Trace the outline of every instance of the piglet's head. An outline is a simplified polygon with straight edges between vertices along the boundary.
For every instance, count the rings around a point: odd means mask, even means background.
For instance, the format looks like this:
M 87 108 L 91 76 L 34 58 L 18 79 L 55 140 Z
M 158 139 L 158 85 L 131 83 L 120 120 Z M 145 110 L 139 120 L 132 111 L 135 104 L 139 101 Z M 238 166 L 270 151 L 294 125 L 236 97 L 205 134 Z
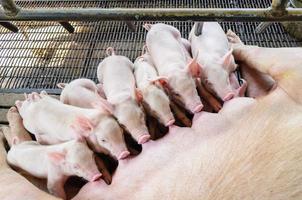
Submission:
M 43 91 L 43 94 L 44 95 L 42 95 L 35 92 L 33 92 L 29 94 L 24 93 L 25 100 L 23 101 L 19 101 L 18 99 L 15 103 L 16 106 L 21 116 L 24 117 L 28 108 L 32 105 L 31 104 L 35 103 L 41 100 L 42 98 L 42 96 L 48 94 L 44 94 L 47 93 Z
M 75 175 L 83 178 L 89 181 L 95 181 L 101 178 L 101 174 L 96 165 L 93 152 L 89 149 L 85 142 L 86 141 L 79 140 L 69 141 L 69 144 L 65 148 L 65 149 L 61 151 L 57 151 L 49 152 L 48 156 L 51 162 L 62 170 L 64 174 L 72 176 Z
M 127 157 L 130 153 L 127 149 L 124 138 L 123 131 L 120 127 L 116 120 L 112 117 L 108 116 L 103 118 L 100 122 L 95 128 L 95 133 L 98 144 L 102 147 L 109 151 L 111 155 L 112 155 L 118 159 L 123 159 Z
M 200 76 L 200 68 L 198 64 L 197 65 L 196 60 L 192 60 L 185 69 L 180 71 L 176 71 L 171 75 L 168 77 L 161 77 L 160 79 L 160 83 L 162 83 L 163 87 L 166 87 L 172 95 L 172 98 L 177 100 L 178 101 L 182 102 L 186 109 L 193 113 L 196 113 L 201 111 L 203 107 L 203 105 L 199 97 L 197 92 L 196 87 L 194 80 L 194 76 L 196 78 Z
M 220 59 L 215 63 L 211 63 L 207 64 L 204 66 L 202 66 L 201 75 L 201 79 L 206 87 L 211 91 L 213 91 L 219 97 L 224 101 L 226 101 L 232 99 L 235 95 L 234 91 L 232 91 L 232 88 L 230 82 L 230 73 L 234 71 L 236 69 L 236 65 L 234 61 L 234 58 L 232 54 L 232 50 L 230 50 L 224 57 Z
M 175 120 L 172 112 L 170 108 L 170 101 L 168 97 L 162 89 L 158 84 L 157 82 L 161 80 L 156 79 L 158 80 L 153 80 L 149 83 L 151 83 L 147 89 L 142 92 L 143 94 L 143 102 L 144 106 L 148 111 L 151 115 L 158 119 L 160 122 L 166 126 L 170 126 L 170 125 L 174 124 Z
M 132 136 L 140 144 L 147 142 L 150 138 L 145 122 L 145 116 L 139 104 L 142 100 L 142 95 L 140 91 L 136 90 L 135 93 L 136 99 L 133 99 L 131 96 L 124 98 L 124 100 L 114 105 L 109 103 L 108 101 L 104 99 L 98 102 L 99 106 L 101 106 L 105 109 L 111 114 L 116 117 L 120 124 L 122 124 Z

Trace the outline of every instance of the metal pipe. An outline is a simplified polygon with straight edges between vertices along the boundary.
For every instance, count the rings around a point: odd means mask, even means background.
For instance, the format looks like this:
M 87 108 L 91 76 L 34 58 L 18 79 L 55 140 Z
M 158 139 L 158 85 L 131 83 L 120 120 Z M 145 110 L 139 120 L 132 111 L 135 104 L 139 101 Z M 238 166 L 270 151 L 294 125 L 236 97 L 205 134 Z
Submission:
M 7 16 L 4 12 L 0 12 L 0 21 L 24 21 L 28 20 L 47 21 L 88 21 L 111 20 L 140 21 L 138 20 L 157 20 L 180 21 L 195 21 L 199 20 L 214 21 L 283 21 L 289 21 L 293 20 L 298 21 L 302 21 L 302 8 L 294 9 L 288 8 L 283 15 L 274 15 L 271 8 L 265 9 L 206 9 L 189 9 L 185 8 L 181 9 L 141 9 L 119 8 L 110 9 L 96 8 L 85 8 L 81 9 L 75 8 L 51 8 L 47 9 L 43 8 L 37 8 L 35 9 L 21 9 L 17 16 Z
M 286 7 L 288 3 L 289 0 L 272 0 L 272 7 L 273 11 L 280 12 L 284 12 L 286 11 Z
M 60 22 L 59 23 L 70 33 L 74 33 L 74 29 L 75 30 L 73 26 L 68 22 L 64 21 Z
M 9 22 L 0 22 L 0 25 L 13 32 L 16 33 L 19 31 L 18 27 L 13 24 Z
M 14 0 L 1 0 L 1 4 L 4 10 L 4 13 L 8 15 L 9 16 L 13 16 L 17 15 L 20 10 L 20 6 L 19 8 L 15 3 Z

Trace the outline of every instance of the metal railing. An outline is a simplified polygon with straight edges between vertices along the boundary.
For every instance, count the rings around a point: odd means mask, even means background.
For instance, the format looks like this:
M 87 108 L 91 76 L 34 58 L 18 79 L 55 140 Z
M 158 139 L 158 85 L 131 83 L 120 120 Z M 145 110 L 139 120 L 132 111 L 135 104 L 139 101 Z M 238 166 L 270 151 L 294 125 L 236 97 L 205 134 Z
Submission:
M 7 21 L 27 21 L 31 20 L 40 21 L 59 21 L 62 26 L 66 28 L 69 32 L 73 32 L 72 25 L 66 21 L 88 21 L 111 20 L 124 20 L 128 21 L 157 20 L 184 21 L 192 20 L 197 21 L 302 21 L 302 8 L 285 8 L 289 0 L 273 0 L 271 7 L 267 8 L 257 9 L 246 8 L 242 9 L 233 8 L 229 9 L 209 8 L 197 8 L 193 9 L 179 8 L 152 9 L 148 8 L 105 8 L 43 8 L 31 9 L 18 7 L 13 0 L 2 0 L 2 6 L 3 8 L 0 12 L 0 25 L 4 26 L 9 29 L 15 32 L 18 28 Z M 131 27 L 132 23 L 126 23 Z
M 146 21 L 135 21 L 136 28 L 134 32 L 130 31 L 124 23 L 120 21 L 107 20 L 103 18 L 89 18 L 89 21 L 77 21 L 73 18 L 67 19 L 63 18 L 57 21 L 18 21 L 12 19 L 20 16 L 21 11 L 28 10 L 36 11 L 43 10 L 64 10 L 67 14 L 66 10 L 101 10 L 126 10 L 128 15 L 130 10 L 145 10 L 164 10 L 170 12 L 174 10 L 186 10 L 190 12 L 196 10 L 206 12 L 210 10 L 219 10 L 223 18 L 223 11 L 230 10 L 234 12 L 243 8 L 254 8 L 242 10 L 261 10 L 265 12 L 275 9 L 276 20 L 280 18 L 286 10 L 280 11 L 272 6 L 270 0 L 190 0 L 132 0 L 126 1 L 121 0 L 16 0 L 16 4 L 21 8 L 15 16 L 10 15 L 0 20 L 5 23 L 10 21 L 19 28 L 19 33 L 11 33 L 0 26 L 0 55 L 0 92 L 15 92 L 20 93 L 33 91 L 46 90 L 50 93 L 57 93 L 61 91 L 55 88 L 58 82 L 67 82 L 80 77 L 85 77 L 97 81 L 96 72 L 98 64 L 106 57 L 105 51 L 108 46 L 114 46 L 119 54 L 127 56 L 133 61 L 141 53 L 141 49 L 145 41 L 146 33 L 142 26 Z M 302 41 L 291 37 L 280 23 L 274 23 L 264 32 L 260 34 L 255 34 L 255 29 L 259 23 L 255 22 L 220 22 L 225 31 L 231 29 L 236 32 L 245 44 L 266 47 L 293 47 L 302 46 Z M 168 20 L 164 16 L 160 16 L 167 24 L 171 24 L 181 31 L 182 37 L 187 38 L 193 24 L 192 18 L 179 20 L 182 16 Z M 60 25 L 69 19 L 74 29 L 74 33 L 70 34 Z M 252 21 L 250 19 L 246 20 L 241 12 L 242 19 L 234 17 L 234 21 Z M 159 20 L 151 20 L 147 23 L 155 23 Z M 226 19 L 219 18 L 218 20 L 230 21 L 230 18 Z M 208 9 L 210 8 L 228 8 L 226 9 Z M 202 17 L 202 21 L 210 19 Z

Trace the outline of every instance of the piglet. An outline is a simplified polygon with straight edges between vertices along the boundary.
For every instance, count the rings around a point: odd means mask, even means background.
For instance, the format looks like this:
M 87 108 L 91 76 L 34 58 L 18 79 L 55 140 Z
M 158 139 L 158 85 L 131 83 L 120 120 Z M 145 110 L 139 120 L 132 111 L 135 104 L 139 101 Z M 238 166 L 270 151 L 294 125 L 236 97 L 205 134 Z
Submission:
M 60 101 L 64 103 L 65 104 L 71 105 L 83 108 L 94 108 L 99 105 L 98 102 L 103 100 L 105 96 L 102 90 L 102 87 L 95 84 L 92 80 L 84 78 L 79 78 L 81 79 L 76 79 L 74 80 L 69 83 L 58 83 L 57 85 L 62 91 L 60 97 Z M 106 108 L 104 108 L 105 113 L 106 112 Z M 98 107 L 102 109 L 102 106 Z
M 7 155 L 7 160 L 10 165 L 21 169 L 38 178 L 47 178 L 47 187 L 50 193 L 65 200 L 66 196 L 64 189 L 64 185 L 69 176 L 78 176 L 90 181 L 97 181 L 103 175 L 99 172 L 95 162 L 93 152 L 88 147 L 84 141 L 78 140 L 73 140 L 62 144 L 50 145 L 41 145 L 35 141 L 25 141 L 19 144 L 13 144 Z
M 142 109 L 139 105 L 142 99 L 142 95 L 136 88 L 135 83 L 135 79 L 133 73 L 133 64 L 126 56 L 116 55 L 113 48 L 109 47 L 106 52 L 108 56 L 99 64 L 97 72 L 98 79 L 103 86 L 103 90 L 107 98 L 106 107 L 111 107 L 111 112 L 132 136 L 140 145 L 148 141 L 150 138 L 147 127 L 146 128 L 145 116 Z
M 175 120 L 170 108 L 170 102 L 168 97 L 163 90 L 162 86 L 156 81 L 152 81 L 157 79 L 157 72 L 153 65 L 151 58 L 147 50 L 143 55 L 137 58 L 134 63 L 134 73 L 138 89 L 141 91 L 143 99 L 144 106 L 153 117 L 157 118 L 160 122 L 166 126 L 171 126 L 175 121 Z M 146 50 L 146 46 L 144 46 L 143 51 Z
M 111 115 L 107 110 L 111 108 L 103 107 L 108 104 L 100 102 L 107 101 L 103 98 L 104 94 L 101 86 L 96 85 L 93 81 L 89 79 L 82 78 L 74 80 L 69 83 L 60 83 L 56 85 L 60 88 L 63 89 L 60 96 L 60 101 L 66 104 L 83 108 L 98 108 L 105 115 L 107 120 L 103 120 L 99 122 L 104 124 L 103 134 L 108 135 L 109 138 L 114 139 L 114 138 L 110 136 L 118 135 L 123 135 L 122 128 L 116 128 L 120 126 L 114 118 Z M 127 157 L 131 153 L 126 150 L 121 152 L 118 158 L 122 159 Z M 106 146 L 105 142 L 103 145 Z
M 224 101 L 227 101 L 231 99 L 236 96 L 242 96 L 248 84 L 243 80 L 243 84 L 240 86 L 233 72 L 237 68 L 232 53 L 232 49 L 230 49 L 227 37 L 220 25 L 216 22 L 196 22 L 193 27 L 189 35 L 189 40 L 191 43 L 192 54 L 194 59 L 196 59 L 200 67 L 200 76 L 202 81 L 207 88 L 214 93 Z
M 27 96 L 25 101 L 17 101 L 16 105 L 23 120 L 23 123 L 26 129 L 35 135 L 38 142 L 42 144 L 56 144 L 78 138 L 85 138 L 94 151 L 113 155 L 115 158 L 122 159 L 129 155 L 123 136 L 123 132 L 113 117 L 108 113 L 104 113 L 103 110 L 82 108 L 64 104 L 58 100 L 51 97 L 44 93 L 39 94 L 33 93 Z
M 172 97 L 178 101 L 182 102 L 187 110 L 191 111 L 192 113 L 196 113 L 202 111 L 203 105 L 198 95 L 195 84 L 194 77 L 198 77 L 200 69 L 195 59 L 189 59 L 189 55 L 187 51 L 189 47 L 184 40 L 182 40 L 180 33 L 175 27 L 165 24 L 159 23 L 154 25 L 148 24 L 143 25 L 148 31 L 146 39 L 146 44 L 155 66 L 158 72 L 159 77 L 153 81 L 159 81 L 163 86 L 167 88 L 172 95 Z

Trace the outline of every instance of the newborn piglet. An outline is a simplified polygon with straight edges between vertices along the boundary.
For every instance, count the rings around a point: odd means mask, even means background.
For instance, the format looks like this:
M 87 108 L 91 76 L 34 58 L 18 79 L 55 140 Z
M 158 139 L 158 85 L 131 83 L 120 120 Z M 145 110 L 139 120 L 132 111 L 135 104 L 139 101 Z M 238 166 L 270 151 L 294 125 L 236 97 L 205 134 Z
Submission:
M 116 117 L 118 121 L 131 135 L 140 145 L 148 141 L 150 138 L 147 127 L 146 128 L 145 116 L 140 105 L 139 105 L 142 99 L 142 94 L 136 88 L 135 83 L 135 79 L 133 73 L 133 64 L 126 56 L 116 55 L 113 48 L 109 47 L 107 50 L 107 57 L 99 64 L 97 72 L 98 79 L 103 86 L 103 90 L 108 100 L 103 102 L 106 106 L 106 107 L 110 108 L 110 112 Z
M 234 72 L 237 66 L 235 63 L 234 58 L 232 54 L 232 50 L 229 46 L 228 40 L 223 30 L 220 25 L 216 22 L 196 22 L 193 27 L 190 33 L 189 38 L 191 44 L 192 54 L 194 59 L 196 59 L 200 67 L 200 76 L 201 80 L 208 90 L 215 94 L 224 101 L 228 101 L 236 96 L 243 96 L 245 90 L 247 86 L 247 84 L 244 80 L 242 85 L 240 86 L 234 74 Z
M 69 83 L 58 83 L 57 85 L 62 91 L 60 97 L 60 101 L 64 103 L 65 104 L 71 105 L 83 108 L 93 108 L 97 107 L 102 108 L 102 106 L 99 102 L 104 100 L 104 95 L 102 89 L 102 87 L 98 87 L 92 80 L 83 78 L 79 78 L 81 79 L 76 79 L 72 81 Z M 106 111 L 106 108 L 104 108 L 104 111 Z
M 93 109 L 81 108 L 64 104 L 58 100 L 51 97 L 45 93 L 37 94 L 38 93 L 33 93 L 26 96 L 26 101 L 17 101 L 16 103 L 26 129 L 35 135 L 38 142 L 42 144 L 56 144 L 78 138 L 85 138 L 94 151 L 112 155 L 116 158 L 122 159 L 129 155 L 129 153 L 126 147 L 121 128 L 119 126 L 111 115 L 99 109 Z
M 64 185 L 69 176 L 78 176 L 90 181 L 96 181 L 101 178 L 101 174 L 98 170 L 94 158 L 93 152 L 88 147 L 84 141 L 75 140 L 74 140 L 60 144 L 52 145 L 41 145 L 35 141 L 27 141 L 17 144 L 14 143 L 8 153 L 7 160 L 10 165 L 21 169 L 38 178 L 47 178 L 47 187 L 50 193 L 58 197 L 65 199 L 66 197 L 64 189 Z
M 170 102 L 168 97 L 163 90 L 163 89 L 157 79 L 158 75 L 156 70 L 153 65 L 150 54 L 146 50 L 146 45 L 143 49 L 143 54 L 135 60 L 134 65 L 134 73 L 137 87 L 140 91 L 142 95 L 142 102 L 147 113 L 155 118 L 164 125 L 168 127 L 172 125 L 175 121 L 173 114 L 170 108 Z
M 171 95 L 173 101 L 178 101 L 182 103 L 186 109 L 192 113 L 196 113 L 201 111 L 203 107 L 202 103 L 197 93 L 194 77 L 198 77 L 200 69 L 196 60 L 190 59 L 190 55 L 188 52 L 189 47 L 186 47 L 184 40 L 181 37 L 179 30 L 172 26 L 160 23 L 152 25 L 148 24 L 143 25 L 148 31 L 146 39 L 146 45 L 156 68 L 158 72 L 159 76 L 156 80 L 164 87 L 168 90 Z

